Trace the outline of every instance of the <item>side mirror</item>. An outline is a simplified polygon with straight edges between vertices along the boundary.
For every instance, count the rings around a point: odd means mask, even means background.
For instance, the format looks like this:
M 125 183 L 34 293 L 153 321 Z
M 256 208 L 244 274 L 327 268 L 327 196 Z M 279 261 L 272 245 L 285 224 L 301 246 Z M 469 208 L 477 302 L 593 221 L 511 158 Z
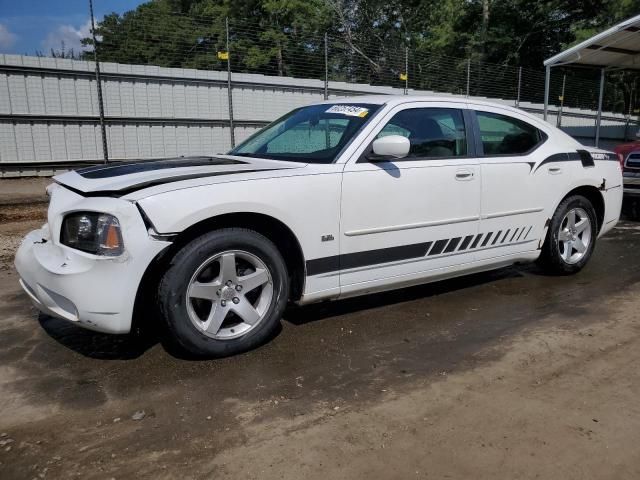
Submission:
M 410 142 L 407 138 L 400 135 L 389 135 L 376 139 L 373 143 L 373 154 L 369 160 L 372 161 L 378 161 L 387 160 L 390 158 L 402 158 L 408 156 L 410 149 Z

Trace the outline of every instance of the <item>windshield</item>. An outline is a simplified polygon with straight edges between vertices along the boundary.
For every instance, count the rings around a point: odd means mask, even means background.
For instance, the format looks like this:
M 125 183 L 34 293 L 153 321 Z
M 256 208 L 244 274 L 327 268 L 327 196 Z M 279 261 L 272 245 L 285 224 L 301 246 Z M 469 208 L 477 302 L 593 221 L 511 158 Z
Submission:
M 332 163 L 342 149 L 380 107 L 380 105 L 351 103 L 349 104 L 326 104 L 309 106 L 296 109 L 272 123 L 229 152 L 230 155 L 249 156 L 270 159 L 293 161 L 308 163 Z

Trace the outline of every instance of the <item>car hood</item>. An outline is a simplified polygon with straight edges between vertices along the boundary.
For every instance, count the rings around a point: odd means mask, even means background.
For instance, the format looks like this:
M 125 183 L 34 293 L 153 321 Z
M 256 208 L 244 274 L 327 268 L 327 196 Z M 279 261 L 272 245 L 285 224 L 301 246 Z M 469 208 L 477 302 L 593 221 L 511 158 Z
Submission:
M 123 196 L 140 190 L 170 183 L 224 176 L 236 176 L 244 179 L 253 173 L 305 167 L 304 163 L 271 160 L 223 155 L 210 157 L 200 156 L 125 162 L 114 162 L 109 164 L 93 166 L 65 173 L 54 177 L 55 182 L 81 194 L 95 196 Z

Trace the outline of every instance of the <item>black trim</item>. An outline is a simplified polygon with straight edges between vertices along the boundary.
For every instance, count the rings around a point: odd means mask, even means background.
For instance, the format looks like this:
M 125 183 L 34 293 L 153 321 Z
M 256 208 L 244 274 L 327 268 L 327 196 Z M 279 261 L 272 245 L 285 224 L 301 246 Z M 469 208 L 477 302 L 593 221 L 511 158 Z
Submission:
M 132 162 L 120 162 L 103 165 L 97 165 L 76 170 L 77 173 L 85 178 L 92 179 L 98 179 L 109 178 L 137 173 L 176 168 L 190 167 L 209 166 L 234 165 L 247 164 L 247 162 L 231 159 L 212 157 L 178 157 L 178 158 L 131 161 Z

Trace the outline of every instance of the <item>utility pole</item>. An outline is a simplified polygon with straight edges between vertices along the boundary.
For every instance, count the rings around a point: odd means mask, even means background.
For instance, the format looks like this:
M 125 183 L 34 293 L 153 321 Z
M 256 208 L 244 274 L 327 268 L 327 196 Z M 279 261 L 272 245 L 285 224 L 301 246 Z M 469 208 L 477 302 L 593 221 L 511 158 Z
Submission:
M 93 1 L 89 0 L 89 4 L 91 24 L 91 30 L 94 49 L 94 58 L 98 100 L 99 114 L 99 120 L 101 131 L 103 150 L 103 158 L 105 164 L 109 162 L 106 129 L 104 115 L 103 97 L 101 83 L 101 76 L 97 50 L 98 48 L 98 44 L 96 39 L 95 28 Z
M 228 76 L 227 80 L 228 92 L 229 125 L 230 131 L 230 136 L 231 148 L 235 148 L 235 134 L 234 129 L 233 106 L 233 99 L 231 77 L 230 55 L 230 51 L 229 46 L 230 46 L 229 37 L 229 27 L 228 16 L 225 20 L 226 32 L 226 42 L 227 64 L 227 70 Z

